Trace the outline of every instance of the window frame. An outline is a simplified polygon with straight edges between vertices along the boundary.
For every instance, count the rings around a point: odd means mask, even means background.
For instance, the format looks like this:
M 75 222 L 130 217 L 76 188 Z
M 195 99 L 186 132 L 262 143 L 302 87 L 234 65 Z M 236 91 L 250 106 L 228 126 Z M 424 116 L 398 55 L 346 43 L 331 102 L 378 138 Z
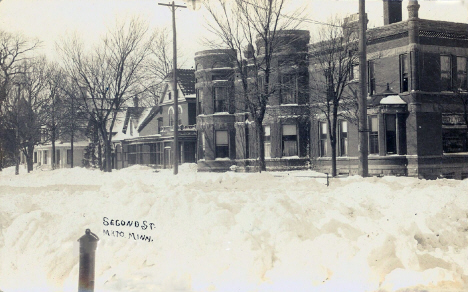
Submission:
M 385 127 L 384 125 L 385 133 L 385 151 L 386 155 L 392 155 L 399 154 L 398 147 L 399 149 L 398 144 L 399 141 L 398 136 L 399 132 L 398 127 L 398 119 L 397 114 L 384 114 L 384 119 Z M 390 121 L 390 118 L 393 118 L 393 121 Z M 392 126 L 392 128 L 391 129 L 388 127 Z
M 368 148 L 369 146 L 368 151 L 369 155 L 378 155 L 379 153 L 379 119 L 378 115 L 369 115 L 368 118 L 369 143 Z M 375 125 L 374 123 L 373 121 L 375 121 Z
M 213 112 L 217 113 L 218 112 L 229 112 L 229 103 L 228 105 L 229 98 L 229 94 L 228 90 L 229 88 L 225 86 L 217 86 L 212 88 L 213 100 Z M 224 98 L 219 98 L 222 97 Z
M 340 120 L 338 124 L 339 142 L 339 149 L 338 156 L 343 157 L 349 156 L 348 155 L 348 122 L 345 120 Z M 343 131 L 344 128 L 347 131 Z
M 408 92 L 410 90 L 409 73 L 409 55 L 407 54 L 400 54 L 399 57 L 399 61 L 400 89 L 400 93 L 404 92 Z
M 298 141 L 299 143 L 298 134 L 298 128 L 297 124 L 282 124 L 281 127 L 282 153 L 282 157 L 286 157 L 299 156 Z M 286 135 L 284 134 L 286 126 L 287 127 L 289 126 L 294 126 L 295 130 L 295 134 L 291 135 Z M 286 144 L 293 144 L 291 143 L 286 143 L 288 142 L 294 142 L 294 154 L 290 155 L 292 154 L 288 152 L 285 152 L 291 148 L 286 148 Z
M 373 60 L 369 60 L 368 63 L 368 93 L 371 97 L 372 96 L 375 94 L 376 87 L 375 70 L 375 64 Z
M 328 153 L 328 122 L 323 122 L 323 121 L 319 123 L 319 156 L 322 157 L 327 157 Z
M 298 78 L 299 80 L 298 74 L 294 73 L 295 74 L 281 74 L 280 79 L 280 104 L 298 104 L 299 82 Z
M 462 56 L 457 56 L 456 59 L 456 64 L 457 68 L 456 72 L 457 88 L 458 90 L 463 92 L 468 91 L 468 57 Z M 464 70 L 460 70 L 459 65 L 461 64 L 465 65 L 464 66 Z M 465 77 L 461 78 L 460 79 L 460 75 Z M 460 63 L 459 60 L 463 60 Z
M 453 91 L 453 71 L 452 73 L 453 65 L 452 56 L 450 55 L 445 54 L 441 54 L 439 59 L 440 61 L 440 91 Z M 447 63 L 442 60 L 445 58 L 448 60 L 448 64 L 447 64 L 448 68 L 443 68 L 443 65 Z M 443 75 L 447 75 L 447 77 L 443 77 Z M 445 82 L 443 81 L 446 80 Z
M 215 158 L 229 158 L 229 131 L 227 130 L 215 130 Z M 226 143 L 222 143 L 218 140 L 221 140 L 220 134 L 225 133 L 226 137 Z
M 269 125 L 265 125 L 264 128 L 264 157 L 267 158 L 271 158 L 271 126 Z

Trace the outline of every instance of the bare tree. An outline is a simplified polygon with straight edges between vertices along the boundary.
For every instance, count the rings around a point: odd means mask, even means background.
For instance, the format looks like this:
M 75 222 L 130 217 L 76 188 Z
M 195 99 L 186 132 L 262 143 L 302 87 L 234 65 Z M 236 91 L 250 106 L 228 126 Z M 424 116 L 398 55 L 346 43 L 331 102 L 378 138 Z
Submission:
M 237 85 L 235 96 L 239 110 L 244 110 L 248 112 L 255 125 L 256 142 L 259 165 L 259 171 L 265 171 L 264 134 L 263 122 L 270 97 L 278 90 L 277 80 L 273 78 L 273 71 L 278 67 L 274 63 L 275 55 L 283 50 L 285 44 L 280 36 L 281 32 L 297 28 L 300 22 L 300 14 L 298 10 L 285 17 L 284 13 L 287 0 L 258 0 L 254 1 L 238 0 L 229 1 L 225 0 L 205 1 L 205 6 L 209 12 L 210 20 L 208 28 L 221 43 L 217 45 L 214 41 L 210 45 L 214 47 L 219 46 L 230 49 L 236 57 L 233 61 L 235 68 Z M 242 54 L 245 49 L 246 55 Z
M 147 24 L 136 18 L 118 23 L 115 28 L 104 36 L 99 44 L 89 51 L 85 49 L 83 45 L 76 37 L 64 42 L 60 47 L 63 58 L 65 70 L 78 88 L 82 88 L 86 94 L 80 95 L 84 100 L 85 109 L 92 121 L 97 125 L 101 139 L 104 143 L 104 149 L 106 166 L 105 171 L 111 172 L 112 133 L 117 114 L 124 104 L 142 92 L 140 78 L 145 72 L 145 64 L 151 52 L 151 45 L 152 37 L 149 33 Z
M 312 112 L 323 116 L 326 121 L 328 130 L 331 147 L 332 161 L 332 177 L 337 175 L 336 163 L 337 151 L 337 124 L 339 116 L 352 117 L 356 115 L 356 90 L 352 88 L 351 84 L 353 79 L 358 78 L 357 66 L 358 62 L 358 37 L 357 32 L 352 23 L 344 22 L 337 20 L 333 20 L 326 26 L 322 27 L 318 34 L 318 41 L 311 46 L 309 61 L 313 72 L 310 77 L 311 103 L 311 108 Z
M 47 75 L 47 60 L 43 57 L 38 57 L 33 59 L 24 60 L 20 66 L 21 74 L 16 75 L 13 83 L 14 87 L 8 96 L 4 105 L 5 114 L 3 118 L 8 128 L 15 131 L 14 139 L 16 164 L 16 172 L 18 175 L 19 163 L 19 150 L 26 156 L 27 170 L 29 172 L 33 170 L 33 161 L 34 147 L 42 143 L 41 134 L 45 124 L 46 117 L 45 112 L 47 101 L 46 87 Z
M 2 139 L 0 139 L 0 171 L 3 167 L 4 156 L 6 153 L 6 144 L 3 143 L 7 137 L 3 137 L 4 133 L 6 136 L 10 131 L 5 122 L 8 110 L 4 109 L 5 104 L 10 95 L 15 94 L 12 90 L 14 86 L 13 82 L 21 72 L 21 63 L 31 57 L 31 53 L 38 47 L 39 41 L 30 40 L 19 34 L 15 34 L 0 30 L 0 118 L 0 126 L 2 129 Z
M 65 100 L 66 95 L 62 89 L 66 80 L 66 76 L 56 63 L 49 63 L 47 67 L 47 78 L 46 82 L 47 98 L 47 105 L 44 110 L 45 116 L 45 126 L 47 130 L 47 135 L 46 140 L 51 142 L 52 150 L 51 156 L 52 162 L 52 169 L 56 169 L 56 164 L 59 163 L 59 158 L 56 154 L 56 142 L 62 135 L 62 130 L 65 125 L 65 121 L 67 118 L 66 113 L 67 115 Z

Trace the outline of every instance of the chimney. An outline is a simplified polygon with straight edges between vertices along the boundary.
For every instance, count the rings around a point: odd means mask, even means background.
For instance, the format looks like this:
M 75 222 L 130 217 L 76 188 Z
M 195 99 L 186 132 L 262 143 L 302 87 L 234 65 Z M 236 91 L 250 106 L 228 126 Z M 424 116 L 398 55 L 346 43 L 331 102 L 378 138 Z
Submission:
M 359 31 L 359 12 L 355 14 L 349 15 L 348 17 L 344 18 L 343 24 L 342 26 L 344 35 L 349 37 L 354 33 L 356 34 L 356 38 Z M 367 12 L 365 15 L 366 22 L 366 26 L 368 22 Z
M 133 107 L 139 107 L 139 100 L 138 96 L 135 96 L 133 99 Z
M 385 0 L 383 1 L 384 9 L 384 25 L 386 25 L 402 21 L 402 0 Z
M 244 53 L 244 57 L 248 59 L 252 58 L 254 56 L 255 50 L 252 44 L 248 44 L 246 48 L 245 49 Z
M 410 0 L 408 3 L 407 10 L 408 8 L 408 17 L 409 19 L 414 18 L 418 18 L 418 13 L 420 6 L 417 0 Z

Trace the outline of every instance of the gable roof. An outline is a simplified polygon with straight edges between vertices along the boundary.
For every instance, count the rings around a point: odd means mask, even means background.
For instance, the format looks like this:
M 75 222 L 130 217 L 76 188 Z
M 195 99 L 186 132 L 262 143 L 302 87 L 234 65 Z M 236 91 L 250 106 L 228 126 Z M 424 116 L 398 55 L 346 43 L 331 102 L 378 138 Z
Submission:
M 122 131 L 124 133 L 126 133 L 129 123 L 128 123 L 130 119 L 132 120 L 132 124 L 134 125 L 138 125 L 139 123 L 139 119 L 142 113 L 144 112 L 145 108 L 143 107 L 128 107 L 126 113 L 125 120 Z
M 189 95 L 195 94 L 195 69 L 178 69 L 177 72 L 177 76 L 178 86 L 186 98 Z M 167 83 L 169 83 L 174 79 L 172 78 L 173 74 L 172 71 L 171 73 L 167 74 L 165 79 Z
M 140 132 L 154 117 L 160 110 L 160 107 L 158 106 L 153 106 L 148 113 L 144 118 L 139 125 L 137 131 Z

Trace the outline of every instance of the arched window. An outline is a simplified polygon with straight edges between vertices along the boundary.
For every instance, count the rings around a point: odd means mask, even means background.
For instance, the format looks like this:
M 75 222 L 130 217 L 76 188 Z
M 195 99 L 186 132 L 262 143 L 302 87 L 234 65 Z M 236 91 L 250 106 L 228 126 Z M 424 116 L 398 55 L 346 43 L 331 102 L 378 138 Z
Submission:
M 170 107 L 168 111 L 169 121 L 169 126 L 174 126 L 174 111 L 173 107 Z M 182 123 L 182 116 L 183 110 L 181 106 L 178 106 L 178 125 L 181 125 Z

